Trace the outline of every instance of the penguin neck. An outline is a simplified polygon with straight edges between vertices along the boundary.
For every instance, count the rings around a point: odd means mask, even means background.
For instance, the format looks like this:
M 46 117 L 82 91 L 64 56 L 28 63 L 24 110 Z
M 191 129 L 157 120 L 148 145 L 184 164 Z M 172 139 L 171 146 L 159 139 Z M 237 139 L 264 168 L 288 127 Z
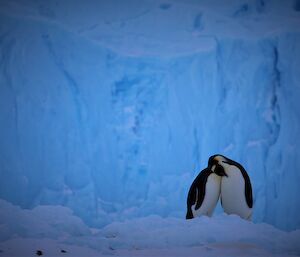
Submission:
M 239 168 L 234 165 L 229 164 L 227 163 L 223 163 L 222 165 L 224 169 L 226 174 L 229 176 L 236 172 L 236 170 Z
M 210 173 L 212 174 L 208 177 L 214 181 L 214 182 L 219 183 L 221 182 L 221 177 L 214 173 Z

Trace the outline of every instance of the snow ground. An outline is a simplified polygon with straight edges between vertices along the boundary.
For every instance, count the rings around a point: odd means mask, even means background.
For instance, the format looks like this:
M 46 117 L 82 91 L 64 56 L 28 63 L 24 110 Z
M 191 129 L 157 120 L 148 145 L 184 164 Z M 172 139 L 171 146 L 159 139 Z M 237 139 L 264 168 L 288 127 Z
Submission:
M 242 235 L 238 232 L 243 223 L 238 217 L 234 217 L 236 227 L 231 228 L 236 234 L 234 238 L 220 239 L 227 236 L 228 230 L 228 223 L 227 218 L 232 219 L 232 217 L 222 217 L 221 228 L 217 229 L 213 224 L 215 223 L 215 218 L 211 218 L 210 225 L 206 226 L 204 231 L 201 227 L 201 219 L 197 220 L 199 226 L 192 227 L 187 225 L 187 230 L 182 232 L 181 220 L 174 221 L 170 224 L 159 230 L 159 234 L 150 227 L 145 232 L 142 226 L 139 231 L 129 230 L 125 222 L 115 226 L 121 229 L 125 227 L 127 233 L 120 234 L 121 240 L 117 234 L 114 238 L 104 238 L 98 235 L 90 237 L 83 236 L 80 238 L 69 238 L 64 240 L 28 238 L 14 238 L 0 243 L 0 257 L 27 257 L 36 256 L 35 254 L 38 250 L 42 251 L 44 256 L 70 256 L 77 257 L 87 256 L 91 257 L 96 256 L 118 256 L 122 257 L 139 256 L 168 256 L 179 257 L 205 256 L 209 257 L 222 256 L 276 256 L 280 257 L 289 256 L 299 256 L 299 231 L 282 235 L 272 227 L 267 234 L 267 228 L 262 228 L 261 225 L 253 224 L 251 226 L 252 233 L 260 234 L 259 239 L 253 237 L 247 238 L 250 235 L 246 232 Z M 132 231 L 139 239 L 128 242 L 124 236 L 131 238 Z M 187 242 L 184 245 L 176 244 L 176 240 L 182 240 L 184 236 Z M 155 219 L 151 218 L 146 218 L 143 222 L 149 222 L 155 226 Z M 108 241 L 105 248 L 101 244 L 103 240 Z M 169 223 L 169 219 L 164 219 L 160 221 L 164 223 Z M 191 238 L 191 234 L 198 237 L 202 239 Z M 287 245 L 283 245 L 280 240 L 286 241 Z M 148 238 L 153 236 L 153 232 L 157 238 Z M 176 238 L 175 242 L 170 237 Z M 151 239 L 156 242 L 151 244 Z M 170 235 L 170 231 L 175 234 Z M 290 240 L 295 240 L 292 244 Z M 263 234 L 265 238 L 260 237 Z
M 289 232 L 279 230 L 270 225 L 261 223 L 257 224 L 240 219 L 238 216 L 222 214 L 211 218 L 202 217 L 191 220 L 175 218 L 164 218 L 154 215 L 142 218 L 138 218 L 122 222 L 114 222 L 101 229 L 89 228 L 67 208 L 59 206 L 40 206 L 30 210 L 24 210 L 1 200 L 1 211 L 5 208 L 7 212 L 0 211 L 0 225 L 1 229 L 0 256 L 7 257 L 13 256 L 24 257 L 35 256 L 36 251 L 41 250 L 44 256 L 118 256 L 122 257 L 129 256 L 221 256 L 300 256 L 300 230 Z
M 158 257 L 197 257 L 201 256 L 210 257 L 228 257 L 232 256 L 249 257 L 268 257 L 274 256 L 283 257 L 287 256 L 289 257 L 298 256 L 300 255 L 287 254 L 283 253 L 277 254 L 266 250 L 253 244 L 230 242 L 232 243 L 209 243 L 201 246 L 181 247 L 164 248 L 158 249 L 153 248 L 149 249 L 134 249 L 108 250 L 103 252 L 84 246 L 79 246 L 61 243 L 57 241 L 49 239 L 14 239 L 0 244 L 1 249 L 5 249 L 0 252 L 0 256 L 11 257 L 27 257 L 38 256 L 34 253 L 40 248 L 43 252 L 43 256 L 60 257 L 66 256 L 79 257 L 87 256 L 88 257 L 109 257 L 113 256 L 120 257 L 133 257 L 137 256 Z M 61 250 L 65 250 L 66 252 L 62 254 Z

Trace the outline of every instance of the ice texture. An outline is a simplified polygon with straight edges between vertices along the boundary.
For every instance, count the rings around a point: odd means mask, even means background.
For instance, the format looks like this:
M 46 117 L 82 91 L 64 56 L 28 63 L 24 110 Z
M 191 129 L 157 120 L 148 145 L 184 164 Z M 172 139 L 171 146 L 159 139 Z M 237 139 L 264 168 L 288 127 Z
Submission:
M 209 156 L 217 152 L 241 163 L 247 170 L 252 182 L 254 197 L 254 221 L 268 223 L 285 230 L 300 228 L 299 174 L 300 164 L 300 105 L 300 22 L 299 1 L 227 1 L 175 1 L 118 0 L 108 1 L 15 1 L 0 1 L 0 197 L 23 208 L 33 208 L 40 205 L 61 205 L 71 209 L 89 225 L 99 227 L 110 223 L 154 214 L 163 217 L 185 218 L 186 198 L 189 187 L 198 172 L 205 167 Z

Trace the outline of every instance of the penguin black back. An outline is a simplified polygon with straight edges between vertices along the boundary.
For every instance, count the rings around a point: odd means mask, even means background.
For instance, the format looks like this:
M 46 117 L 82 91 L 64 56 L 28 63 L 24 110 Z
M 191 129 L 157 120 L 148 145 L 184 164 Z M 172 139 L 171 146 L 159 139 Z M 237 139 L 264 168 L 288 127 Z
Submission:
M 199 209 L 204 199 L 205 195 L 206 188 L 205 187 L 208 177 L 212 172 L 210 169 L 206 168 L 200 172 L 193 182 L 189 190 L 187 200 L 187 210 L 186 219 L 190 219 L 194 218 L 193 215 L 191 207 L 196 203 L 195 210 Z

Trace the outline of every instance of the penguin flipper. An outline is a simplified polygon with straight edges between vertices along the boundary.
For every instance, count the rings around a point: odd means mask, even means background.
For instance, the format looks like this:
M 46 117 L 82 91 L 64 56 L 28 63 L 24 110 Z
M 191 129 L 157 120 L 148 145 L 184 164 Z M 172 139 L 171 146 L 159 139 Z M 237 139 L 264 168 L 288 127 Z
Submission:
M 196 202 L 195 210 L 198 210 L 201 206 L 203 202 L 205 196 L 206 190 L 206 184 L 208 177 L 212 172 L 210 169 L 206 168 L 207 169 L 202 170 L 193 183 L 196 188 L 195 196 L 196 196 L 195 202 Z
M 250 179 L 245 169 L 241 166 L 240 169 L 242 174 L 244 178 L 245 184 L 245 196 L 248 207 L 251 208 L 253 207 L 253 203 L 252 188 L 251 184 Z
M 187 202 L 187 210 L 186 219 L 190 219 L 194 218 L 192 210 L 192 206 L 196 205 L 195 206 L 194 209 L 197 210 L 201 207 L 203 201 L 205 196 L 205 190 L 206 184 L 208 177 L 212 172 L 210 169 L 206 168 L 207 169 L 202 170 L 193 182 L 188 193 Z
M 187 208 L 186 219 L 190 219 L 194 218 L 192 211 L 191 207 L 195 204 L 196 200 L 196 189 L 194 185 L 195 184 L 192 184 L 188 193 L 187 202 Z
M 196 203 L 195 210 L 198 210 L 201 206 L 203 202 L 205 195 L 205 183 L 204 185 L 198 188 L 197 191 L 197 199 Z

